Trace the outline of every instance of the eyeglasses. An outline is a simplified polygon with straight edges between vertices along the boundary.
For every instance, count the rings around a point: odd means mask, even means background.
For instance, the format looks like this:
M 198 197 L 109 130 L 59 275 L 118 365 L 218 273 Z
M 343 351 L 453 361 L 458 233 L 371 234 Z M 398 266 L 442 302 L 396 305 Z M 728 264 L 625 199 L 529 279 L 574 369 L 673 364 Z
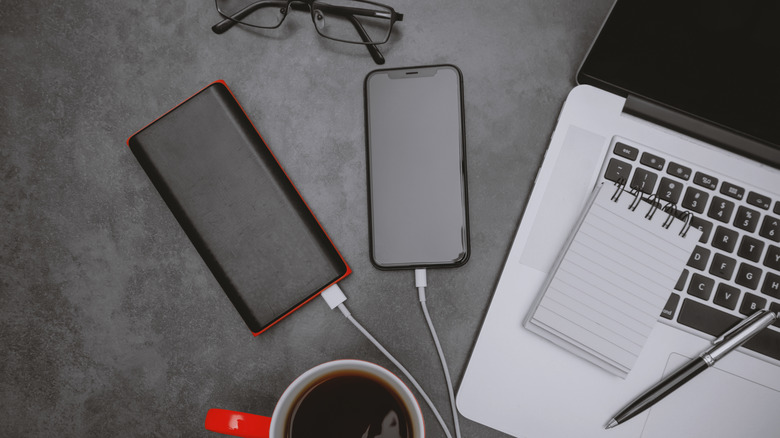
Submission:
M 310 12 L 312 20 L 319 35 L 332 40 L 348 43 L 365 45 L 377 64 L 384 64 L 384 58 L 375 45 L 387 43 L 395 21 L 403 21 L 403 14 L 397 13 L 391 7 L 370 1 L 348 0 L 331 0 L 327 1 L 309 0 L 216 0 L 216 6 L 219 13 L 224 19 L 211 28 L 215 33 L 220 34 L 226 31 L 238 23 L 258 28 L 271 29 L 278 28 L 284 20 L 290 9 Z

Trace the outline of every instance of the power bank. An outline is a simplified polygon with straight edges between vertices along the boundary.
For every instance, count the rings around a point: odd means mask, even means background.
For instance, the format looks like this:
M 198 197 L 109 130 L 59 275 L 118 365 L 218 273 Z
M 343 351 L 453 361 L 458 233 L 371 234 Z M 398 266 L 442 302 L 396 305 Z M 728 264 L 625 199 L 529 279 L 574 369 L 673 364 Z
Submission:
M 228 297 L 252 332 L 258 335 L 349 274 L 351 270 L 224 82 L 218 81 L 211 84 L 130 137 L 126 143 Z

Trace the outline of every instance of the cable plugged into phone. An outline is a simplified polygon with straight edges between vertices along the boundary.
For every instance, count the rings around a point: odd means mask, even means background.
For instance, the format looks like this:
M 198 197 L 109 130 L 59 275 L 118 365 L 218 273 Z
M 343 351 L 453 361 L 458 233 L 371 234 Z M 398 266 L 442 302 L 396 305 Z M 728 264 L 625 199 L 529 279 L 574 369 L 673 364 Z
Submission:
M 457 410 L 455 400 L 454 392 L 448 367 L 436 332 L 434 327 L 427 307 L 425 290 L 427 286 L 427 273 L 425 269 L 415 269 L 415 285 L 418 291 L 419 300 L 429 329 L 435 344 L 444 373 L 448 391 L 456 434 L 457 438 L 461 437 Z
M 376 347 L 403 373 L 418 392 L 432 411 L 444 431 L 447 438 L 453 438 L 441 416 L 428 396 L 411 374 L 386 349 L 358 322 L 354 318 L 344 304 L 347 298 L 341 289 L 338 284 L 334 284 L 321 293 L 321 295 L 331 309 L 338 308 L 345 317 Z M 457 438 L 459 438 L 459 427 L 456 420 L 456 428 Z

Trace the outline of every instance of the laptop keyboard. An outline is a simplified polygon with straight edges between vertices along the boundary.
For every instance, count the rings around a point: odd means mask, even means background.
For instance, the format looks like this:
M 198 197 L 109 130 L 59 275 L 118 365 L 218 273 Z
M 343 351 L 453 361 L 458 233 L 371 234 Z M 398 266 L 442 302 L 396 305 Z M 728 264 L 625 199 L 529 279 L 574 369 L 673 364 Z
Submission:
M 676 204 L 679 211 L 690 211 L 695 214 L 690 224 L 703 231 L 702 236 L 684 268 L 660 316 L 661 321 L 701 334 L 719 336 L 741 319 L 764 307 L 780 313 L 780 199 L 773 199 L 759 189 L 734 182 L 706 170 L 696 169 L 695 165 L 659 155 L 631 142 L 620 140 L 615 143 L 603 176 L 606 180 L 625 183 L 627 187 L 638 189 L 647 194 L 655 194 L 661 205 Z M 746 343 L 744 347 L 760 354 L 780 361 L 780 320 Z

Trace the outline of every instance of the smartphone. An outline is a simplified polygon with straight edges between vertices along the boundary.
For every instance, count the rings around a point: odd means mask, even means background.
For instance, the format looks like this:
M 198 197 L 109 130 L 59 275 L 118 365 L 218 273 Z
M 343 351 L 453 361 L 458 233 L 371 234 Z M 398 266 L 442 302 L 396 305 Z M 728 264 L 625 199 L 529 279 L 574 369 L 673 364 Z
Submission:
M 467 261 L 470 253 L 468 218 L 464 112 L 462 74 L 453 64 L 376 70 L 368 74 L 364 83 L 370 243 L 371 262 L 380 269 L 398 269 L 460 266 Z

